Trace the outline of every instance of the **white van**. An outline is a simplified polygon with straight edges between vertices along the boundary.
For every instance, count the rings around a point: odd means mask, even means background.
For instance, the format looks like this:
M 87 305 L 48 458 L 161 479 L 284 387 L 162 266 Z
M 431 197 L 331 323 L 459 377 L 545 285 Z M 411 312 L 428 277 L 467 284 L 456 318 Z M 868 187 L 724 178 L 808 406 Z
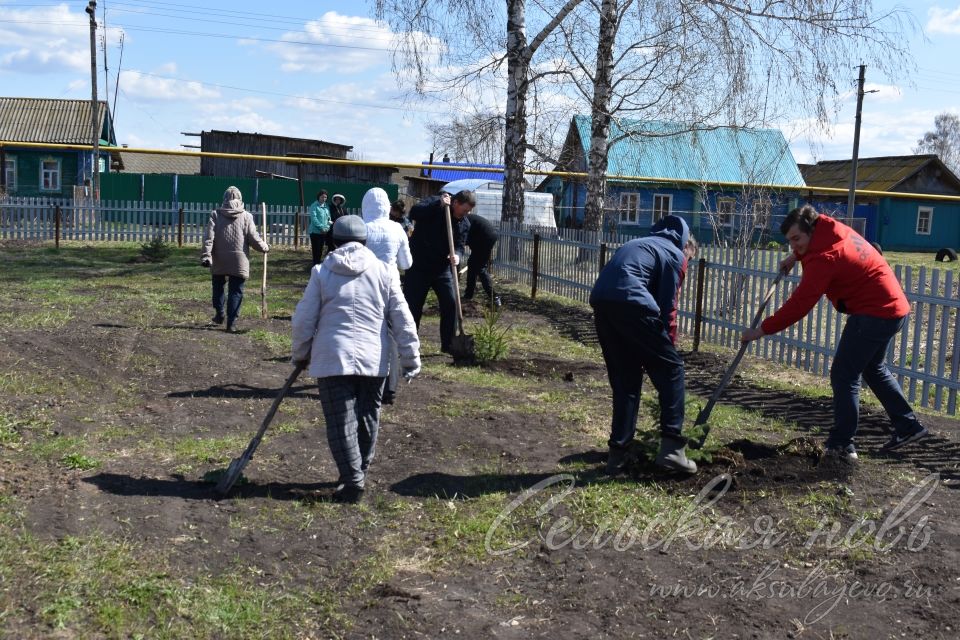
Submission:
M 448 183 L 440 190 L 453 195 L 463 190 L 473 190 L 476 196 L 477 204 L 472 213 L 483 217 L 499 225 L 501 220 L 503 189 L 503 182 L 480 179 L 463 179 Z M 552 194 L 524 191 L 524 224 L 532 225 L 556 229 L 556 223 L 554 215 L 554 199 Z

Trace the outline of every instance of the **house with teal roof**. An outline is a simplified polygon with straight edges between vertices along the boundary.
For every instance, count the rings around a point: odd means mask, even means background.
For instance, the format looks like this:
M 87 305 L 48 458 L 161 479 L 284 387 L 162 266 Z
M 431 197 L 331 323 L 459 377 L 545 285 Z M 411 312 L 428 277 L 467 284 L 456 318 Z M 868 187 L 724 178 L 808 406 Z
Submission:
M 665 214 L 677 214 L 686 219 L 701 241 L 713 241 L 716 229 L 731 232 L 746 224 L 765 228 L 770 236 L 777 235 L 778 222 L 790 208 L 798 204 L 798 188 L 806 185 L 785 138 L 780 130 L 727 127 L 694 127 L 682 123 L 615 119 L 610 128 L 607 179 L 607 210 L 604 227 L 640 235 Z M 555 195 L 560 226 L 578 226 L 582 225 L 586 186 L 583 179 L 551 176 L 538 188 Z M 572 119 L 556 170 L 568 172 L 587 172 L 590 149 L 591 123 L 589 116 L 577 115 Z

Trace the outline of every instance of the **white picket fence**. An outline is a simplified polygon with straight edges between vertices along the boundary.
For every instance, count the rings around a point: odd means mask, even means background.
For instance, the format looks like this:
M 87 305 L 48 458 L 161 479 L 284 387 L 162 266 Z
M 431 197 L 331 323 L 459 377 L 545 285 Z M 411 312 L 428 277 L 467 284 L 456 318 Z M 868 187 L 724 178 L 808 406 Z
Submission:
M 887 360 L 913 404 L 956 415 L 960 380 L 960 337 L 958 281 L 952 270 L 897 268 L 895 272 L 912 305 L 912 312 L 896 340 L 891 345 Z M 59 237 L 64 240 L 148 242 L 158 235 L 166 241 L 199 244 L 213 204 L 175 204 L 167 202 L 101 202 L 95 207 L 83 201 L 17 198 L 0 198 L 0 239 L 47 241 L 56 239 L 59 210 Z M 778 251 L 756 249 L 740 254 L 729 248 L 702 246 L 698 262 L 691 263 L 680 299 L 679 320 L 681 332 L 709 343 L 737 349 L 741 332 L 748 326 L 784 255 Z M 494 270 L 498 275 L 539 290 L 586 302 L 600 268 L 628 237 L 552 228 L 503 228 L 494 259 Z M 845 319 L 823 298 L 809 315 L 785 331 L 750 344 L 752 355 L 827 377 L 837 341 Z M 304 216 L 298 216 L 299 207 L 267 205 L 268 244 L 293 247 L 295 222 L 300 221 L 299 246 L 309 246 L 304 230 Z M 780 307 L 800 279 L 793 275 L 784 278 L 771 302 L 770 310 Z M 247 204 L 260 226 L 260 206 Z
M 40 241 L 56 239 L 58 210 L 60 219 L 59 239 L 91 241 L 129 241 L 148 242 L 159 236 L 165 241 L 173 243 L 197 244 L 202 242 L 204 227 L 216 203 L 185 203 L 122 201 L 101 201 L 95 206 L 90 202 L 41 198 L 7 198 L 0 198 L 0 239 L 33 240 Z M 299 244 L 310 246 L 305 233 L 306 215 L 298 216 L 299 206 L 267 204 L 267 242 L 272 245 L 293 246 L 295 239 L 295 221 L 300 220 Z M 261 211 L 259 203 L 247 203 L 247 209 L 253 214 L 259 230 L 261 226 Z M 359 213 L 359 210 L 348 209 L 348 213 Z

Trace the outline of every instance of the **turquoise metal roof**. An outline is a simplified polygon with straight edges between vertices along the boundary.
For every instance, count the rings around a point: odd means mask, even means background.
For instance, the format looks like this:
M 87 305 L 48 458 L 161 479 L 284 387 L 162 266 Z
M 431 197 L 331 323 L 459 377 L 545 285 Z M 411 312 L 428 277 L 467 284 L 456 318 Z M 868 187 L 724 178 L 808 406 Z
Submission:
M 679 123 L 620 119 L 612 121 L 609 139 L 617 139 L 627 131 L 633 136 L 616 141 L 609 150 L 607 175 L 641 176 L 700 181 L 709 183 L 720 182 L 806 186 L 783 133 L 774 129 L 751 129 L 727 127 L 689 131 L 690 126 Z M 589 157 L 590 139 L 590 117 L 576 114 L 574 121 L 583 147 L 584 157 Z

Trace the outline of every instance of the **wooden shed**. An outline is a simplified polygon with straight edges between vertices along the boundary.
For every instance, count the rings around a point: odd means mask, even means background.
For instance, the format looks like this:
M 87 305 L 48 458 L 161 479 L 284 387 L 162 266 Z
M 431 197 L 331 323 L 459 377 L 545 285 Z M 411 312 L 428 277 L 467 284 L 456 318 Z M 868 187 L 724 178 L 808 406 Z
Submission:
M 254 133 L 211 130 L 192 135 L 201 137 L 201 151 L 210 152 L 273 156 L 293 156 L 311 158 L 342 160 L 340 164 L 318 164 L 304 163 L 303 168 L 303 180 L 322 182 L 344 182 L 389 183 L 396 168 L 361 165 L 347 157 L 353 146 L 325 141 Z M 298 177 L 298 168 L 296 163 L 280 161 L 248 160 L 202 157 L 200 171 L 201 176 L 253 178 L 266 175 Z

